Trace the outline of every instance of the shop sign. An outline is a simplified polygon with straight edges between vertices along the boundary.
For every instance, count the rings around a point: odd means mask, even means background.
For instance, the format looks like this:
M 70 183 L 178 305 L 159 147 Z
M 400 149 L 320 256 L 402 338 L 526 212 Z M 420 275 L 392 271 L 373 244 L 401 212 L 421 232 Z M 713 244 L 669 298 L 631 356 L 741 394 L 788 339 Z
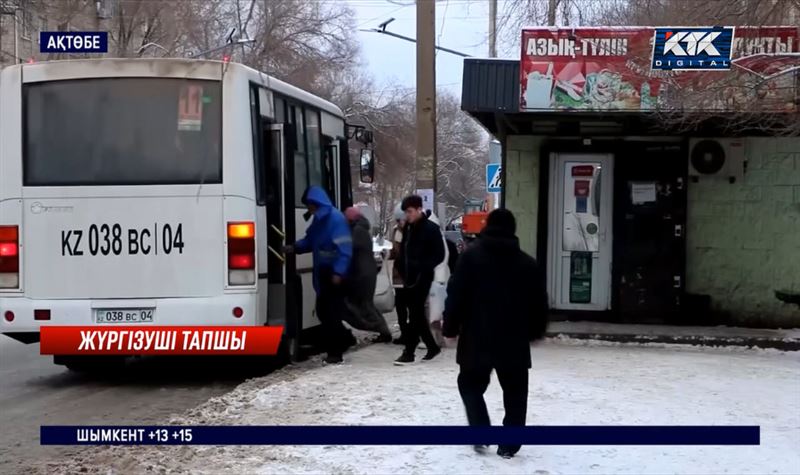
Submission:
M 800 27 L 753 27 L 721 28 L 714 38 L 705 36 L 694 43 L 687 42 L 685 33 L 697 33 L 703 29 L 638 27 L 531 28 L 523 30 L 520 70 L 520 110 L 525 111 L 587 111 L 722 110 L 751 109 L 754 99 L 764 111 L 793 112 L 797 111 L 795 74 L 780 75 L 800 66 Z M 701 54 L 721 53 L 716 59 L 731 58 L 729 62 L 715 64 L 720 70 L 685 70 L 689 62 L 665 64 L 677 54 L 692 52 L 693 56 L 684 58 L 697 60 Z M 665 44 L 670 30 L 669 38 L 686 40 L 672 45 L 668 52 L 672 57 L 657 56 L 657 44 Z M 708 69 L 711 63 L 704 63 L 702 69 Z M 656 59 L 661 60 L 661 70 L 657 66 Z M 731 50 L 724 51 L 729 41 Z

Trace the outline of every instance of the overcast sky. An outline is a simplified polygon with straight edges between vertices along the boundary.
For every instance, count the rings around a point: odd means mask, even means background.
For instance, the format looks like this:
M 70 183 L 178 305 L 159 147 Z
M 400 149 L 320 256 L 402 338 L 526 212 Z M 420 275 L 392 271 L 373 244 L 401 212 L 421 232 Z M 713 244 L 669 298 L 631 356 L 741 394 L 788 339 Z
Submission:
M 443 0 L 436 3 L 436 24 L 437 44 L 472 56 L 488 57 L 488 2 L 484 0 Z M 404 40 L 376 33 L 358 32 L 362 50 L 362 57 L 378 85 L 386 87 L 406 87 L 413 91 L 416 79 L 415 44 Z M 386 30 L 416 39 L 416 8 L 412 0 L 397 0 L 396 4 L 385 0 L 347 0 L 356 14 L 356 23 L 359 29 L 373 28 L 393 16 L 396 20 L 388 26 Z M 438 87 L 447 89 L 460 96 L 463 58 L 443 51 L 438 51 L 436 69 Z

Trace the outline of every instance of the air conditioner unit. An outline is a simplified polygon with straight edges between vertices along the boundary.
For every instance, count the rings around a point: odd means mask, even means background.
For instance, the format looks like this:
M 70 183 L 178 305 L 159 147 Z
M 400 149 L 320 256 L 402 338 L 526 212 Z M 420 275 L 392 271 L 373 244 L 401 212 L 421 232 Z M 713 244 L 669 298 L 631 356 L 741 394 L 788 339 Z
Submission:
M 692 138 L 689 144 L 689 177 L 695 182 L 704 179 L 727 180 L 732 183 L 743 178 L 745 165 L 744 139 L 718 138 Z

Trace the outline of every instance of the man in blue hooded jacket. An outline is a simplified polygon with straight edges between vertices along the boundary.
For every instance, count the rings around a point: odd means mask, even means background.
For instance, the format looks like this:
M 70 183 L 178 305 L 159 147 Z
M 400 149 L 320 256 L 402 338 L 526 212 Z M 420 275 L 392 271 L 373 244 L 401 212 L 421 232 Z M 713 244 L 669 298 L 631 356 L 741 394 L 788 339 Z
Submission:
M 320 186 L 311 186 L 305 191 L 302 200 L 313 220 L 306 232 L 306 236 L 293 245 L 285 248 L 285 252 L 300 254 L 313 253 L 313 283 L 317 295 L 316 306 L 317 315 L 325 333 L 325 345 L 327 354 L 326 363 L 334 364 L 343 362 L 342 356 L 348 345 L 348 340 L 351 336 L 342 323 L 342 317 L 347 310 L 345 301 L 346 291 L 343 283 L 348 273 L 353 253 L 351 231 L 346 219 L 340 211 L 334 207 L 326 192 Z

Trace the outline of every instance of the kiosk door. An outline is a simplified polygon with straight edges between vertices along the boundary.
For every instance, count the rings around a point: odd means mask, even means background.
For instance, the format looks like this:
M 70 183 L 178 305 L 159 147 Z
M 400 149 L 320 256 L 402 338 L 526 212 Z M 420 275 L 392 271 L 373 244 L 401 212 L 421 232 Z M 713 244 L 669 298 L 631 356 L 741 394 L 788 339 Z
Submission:
M 609 310 L 611 306 L 612 217 L 613 203 L 613 156 L 600 154 L 552 154 L 551 159 L 549 229 L 548 262 L 548 284 L 551 307 L 555 309 L 599 311 Z

